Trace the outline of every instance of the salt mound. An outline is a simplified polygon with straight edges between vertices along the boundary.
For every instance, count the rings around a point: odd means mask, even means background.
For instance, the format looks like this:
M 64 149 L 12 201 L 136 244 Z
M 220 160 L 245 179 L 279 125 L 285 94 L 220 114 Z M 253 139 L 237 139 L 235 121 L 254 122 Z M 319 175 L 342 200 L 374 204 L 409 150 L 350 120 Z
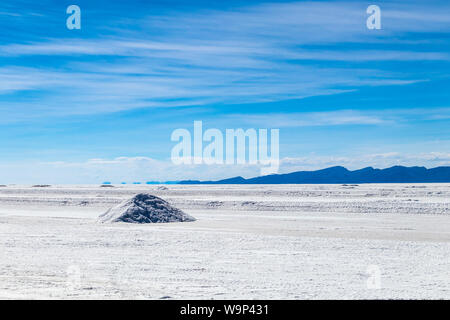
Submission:
M 128 200 L 127 200 L 116 206 L 99 216 L 98 221 L 103 223 L 110 222 L 144 223 L 155 223 L 178 222 L 184 222 L 193 221 L 197 220 L 180 210 L 171 206 L 169 203 L 158 197 L 145 193 L 141 193 Z

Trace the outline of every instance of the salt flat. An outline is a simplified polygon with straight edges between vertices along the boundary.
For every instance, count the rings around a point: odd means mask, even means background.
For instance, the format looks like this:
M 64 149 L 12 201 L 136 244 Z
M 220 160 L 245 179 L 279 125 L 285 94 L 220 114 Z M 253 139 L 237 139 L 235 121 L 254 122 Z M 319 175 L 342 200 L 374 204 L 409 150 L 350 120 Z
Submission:
M 71 298 L 204 299 L 352 299 L 390 298 L 397 299 L 436 298 L 450 299 L 450 184 L 364 184 L 360 185 L 178 185 L 166 186 L 122 185 L 108 188 L 96 186 L 53 186 L 44 188 L 25 186 L 0 187 L 0 298 Z M 162 198 L 196 218 L 195 222 L 145 225 L 96 223 L 96 218 L 107 209 L 139 192 L 148 192 Z M 379 270 L 379 286 L 369 285 L 378 275 L 372 271 Z

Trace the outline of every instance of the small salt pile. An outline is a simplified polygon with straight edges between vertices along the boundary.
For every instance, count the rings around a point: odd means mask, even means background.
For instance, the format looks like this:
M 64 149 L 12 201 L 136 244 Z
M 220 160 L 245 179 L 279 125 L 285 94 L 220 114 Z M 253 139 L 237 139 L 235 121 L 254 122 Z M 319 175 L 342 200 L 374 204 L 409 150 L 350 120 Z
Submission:
M 141 193 L 128 200 L 127 200 L 112 208 L 103 214 L 99 216 L 98 221 L 102 223 L 116 222 L 139 223 L 156 223 L 179 222 L 184 222 L 195 221 L 196 219 L 180 210 L 172 206 L 164 200 L 158 197 L 145 193 Z

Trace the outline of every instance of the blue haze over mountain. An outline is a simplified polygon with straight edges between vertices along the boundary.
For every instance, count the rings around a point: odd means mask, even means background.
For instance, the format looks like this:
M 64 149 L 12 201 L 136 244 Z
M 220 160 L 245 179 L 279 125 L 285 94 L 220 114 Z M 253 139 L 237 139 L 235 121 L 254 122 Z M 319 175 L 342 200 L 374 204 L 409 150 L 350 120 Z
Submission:
M 301 171 L 285 174 L 276 174 L 246 179 L 239 177 L 215 181 L 181 181 L 180 184 L 320 184 L 349 183 L 439 183 L 450 182 L 450 167 L 439 167 L 428 169 L 424 167 L 413 167 L 395 166 L 384 169 L 376 169 L 368 167 L 358 170 L 351 171 L 341 166 L 336 166 L 316 171 Z

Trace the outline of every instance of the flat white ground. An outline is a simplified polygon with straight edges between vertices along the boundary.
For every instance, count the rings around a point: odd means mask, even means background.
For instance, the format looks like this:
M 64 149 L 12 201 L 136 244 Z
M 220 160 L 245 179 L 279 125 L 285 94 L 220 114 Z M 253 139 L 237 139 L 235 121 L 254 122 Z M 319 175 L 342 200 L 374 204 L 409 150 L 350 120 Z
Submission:
M 450 299 L 450 184 L 365 184 L 361 185 L 334 185 L 166 186 L 118 186 L 111 188 L 92 186 L 55 186 L 44 188 L 20 186 L 0 187 L 0 298 L 67 298 L 236 299 L 345 299 L 400 298 L 404 299 L 427 298 Z M 145 225 L 123 224 L 98 224 L 94 219 L 108 208 L 141 191 L 157 195 L 197 218 L 197 222 Z

